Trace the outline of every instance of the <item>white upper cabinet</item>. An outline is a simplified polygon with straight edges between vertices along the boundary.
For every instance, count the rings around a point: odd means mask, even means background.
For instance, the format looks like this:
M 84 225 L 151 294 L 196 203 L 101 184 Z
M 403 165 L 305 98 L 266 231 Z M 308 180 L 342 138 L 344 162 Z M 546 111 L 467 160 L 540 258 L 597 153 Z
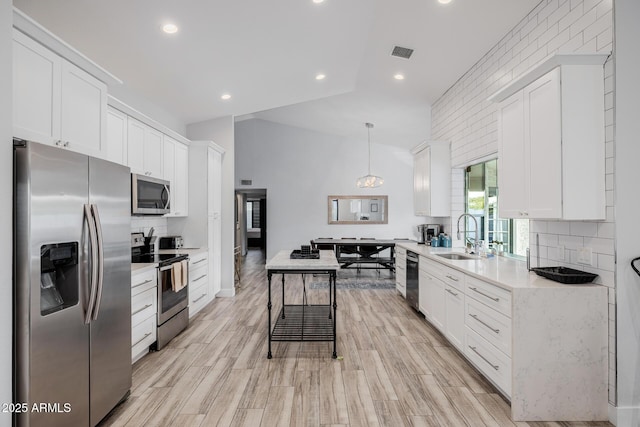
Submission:
M 532 72 L 544 70 L 543 74 L 534 80 L 529 76 L 523 76 L 527 84 L 522 88 L 508 92 L 509 87 L 502 90 L 491 98 L 498 101 L 498 128 L 500 216 L 507 218 L 558 219 L 575 220 L 596 220 L 605 218 L 604 81 L 603 60 L 598 64 L 586 64 L 556 65 L 551 70 L 538 66 Z M 576 56 L 570 56 L 575 62 Z
M 413 149 L 414 159 L 414 215 L 437 217 L 450 216 L 451 198 L 451 167 L 449 143 L 443 142 L 426 142 Z
M 112 107 L 108 107 L 107 112 L 107 141 L 106 148 L 107 154 L 106 158 L 109 160 L 119 164 L 126 165 L 128 164 L 127 156 L 128 152 L 127 141 L 127 115 Z
M 104 83 L 52 52 L 19 31 L 13 30 L 13 112 L 14 136 L 20 138 L 58 146 L 97 157 L 106 157 L 106 128 L 107 88 Z
M 128 165 L 133 173 L 141 174 L 158 178 L 163 178 L 163 134 L 160 132 L 131 117 L 128 117 Z
M 163 173 L 164 179 L 171 182 L 171 213 L 165 216 L 188 216 L 188 147 L 185 145 L 165 135 L 163 144 L 164 168 Z

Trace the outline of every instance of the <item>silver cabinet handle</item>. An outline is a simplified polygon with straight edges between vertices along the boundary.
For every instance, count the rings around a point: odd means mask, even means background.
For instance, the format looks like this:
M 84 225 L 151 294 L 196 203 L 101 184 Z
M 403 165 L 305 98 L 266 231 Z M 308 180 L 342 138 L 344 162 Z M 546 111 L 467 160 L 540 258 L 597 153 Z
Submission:
M 476 347 L 469 345 L 469 348 L 473 351 L 483 360 L 488 364 L 495 370 L 497 371 L 499 370 L 499 366 L 498 365 L 494 365 L 485 357 L 480 353 L 477 351 Z
M 201 259 L 193 263 L 194 265 L 197 264 L 198 264 L 207 260 L 208 259 L 205 258 Z
M 132 313 L 132 316 L 137 314 L 145 310 L 150 307 L 152 307 L 152 304 L 146 304 L 145 306 L 139 309 Z
M 458 296 L 458 293 L 456 293 L 452 291 L 449 289 L 445 289 L 446 291 L 454 296 Z
M 203 294 L 192 302 L 195 304 L 196 303 L 207 295 L 208 294 Z
M 200 280 L 206 277 L 208 275 L 204 274 L 206 275 L 203 275 L 193 280 L 193 283 L 195 283 L 195 282 Z
M 132 289 L 142 286 L 148 283 L 153 281 L 152 279 L 149 279 L 145 280 L 145 281 L 138 284 L 134 286 L 132 286 Z
M 498 334 L 500 333 L 500 329 L 494 329 L 493 327 L 486 323 L 482 320 L 475 314 L 469 314 L 470 316 L 483 325 L 491 330 L 495 333 Z
M 143 338 L 142 338 L 132 345 L 132 347 L 136 347 L 135 346 L 143 341 L 152 334 L 151 332 L 144 334 Z
M 497 297 L 493 297 L 487 294 L 480 291 L 476 288 L 474 287 L 470 287 L 470 289 L 477 293 L 486 297 L 496 302 L 498 302 L 500 299 Z
M 450 275 L 446 275 L 446 277 L 456 282 L 457 282 L 459 281 L 460 280 Z

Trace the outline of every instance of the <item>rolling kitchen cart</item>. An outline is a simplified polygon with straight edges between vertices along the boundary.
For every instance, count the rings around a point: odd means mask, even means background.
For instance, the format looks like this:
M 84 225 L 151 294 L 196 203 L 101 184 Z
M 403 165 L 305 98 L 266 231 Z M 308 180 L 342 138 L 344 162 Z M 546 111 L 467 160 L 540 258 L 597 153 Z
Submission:
M 272 358 L 271 341 L 333 341 L 333 358 L 337 358 L 336 345 L 336 272 L 340 267 L 333 251 L 327 250 L 318 251 L 320 255 L 318 259 L 291 259 L 291 251 L 284 250 L 276 254 L 266 265 L 268 280 L 268 359 Z M 303 286 L 305 286 L 305 275 L 312 274 L 325 274 L 329 276 L 329 304 L 317 305 L 306 304 L 306 299 L 303 292 L 303 304 L 285 304 L 285 278 L 286 274 L 301 274 L 303 278 Z M 271 286 L 273 274 L 282 274 L 282 307 L 272 329 L 272 297 Z

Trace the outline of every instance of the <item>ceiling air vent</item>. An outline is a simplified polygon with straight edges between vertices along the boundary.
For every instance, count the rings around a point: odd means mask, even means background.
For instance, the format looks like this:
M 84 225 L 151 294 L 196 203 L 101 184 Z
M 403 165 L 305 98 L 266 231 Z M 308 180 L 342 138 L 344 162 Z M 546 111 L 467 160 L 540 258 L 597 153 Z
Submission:
M 392 51 L 391 54 L 392 56 L 401 57 L 399 58 L 409 59 L 414 51 L 413 49 L 405 48 L 406 47 L 395 46 Z
M 240 185 L 252 185 L 252 180 L 246 179 L 242 179 L 240 183 L 242 184 Z

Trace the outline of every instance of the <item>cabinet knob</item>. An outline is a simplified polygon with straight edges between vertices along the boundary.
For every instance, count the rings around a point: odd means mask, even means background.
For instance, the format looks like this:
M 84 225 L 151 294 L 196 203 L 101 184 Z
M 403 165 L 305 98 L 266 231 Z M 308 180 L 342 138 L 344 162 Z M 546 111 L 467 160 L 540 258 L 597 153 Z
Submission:
M 62 146 L 62 141 L 60 140 L 56 140 L 55 143 L 56 146 Z
M 69 141 L 65 141 L 63 144 L 64 147 L 68 147 L 69 145 Z

